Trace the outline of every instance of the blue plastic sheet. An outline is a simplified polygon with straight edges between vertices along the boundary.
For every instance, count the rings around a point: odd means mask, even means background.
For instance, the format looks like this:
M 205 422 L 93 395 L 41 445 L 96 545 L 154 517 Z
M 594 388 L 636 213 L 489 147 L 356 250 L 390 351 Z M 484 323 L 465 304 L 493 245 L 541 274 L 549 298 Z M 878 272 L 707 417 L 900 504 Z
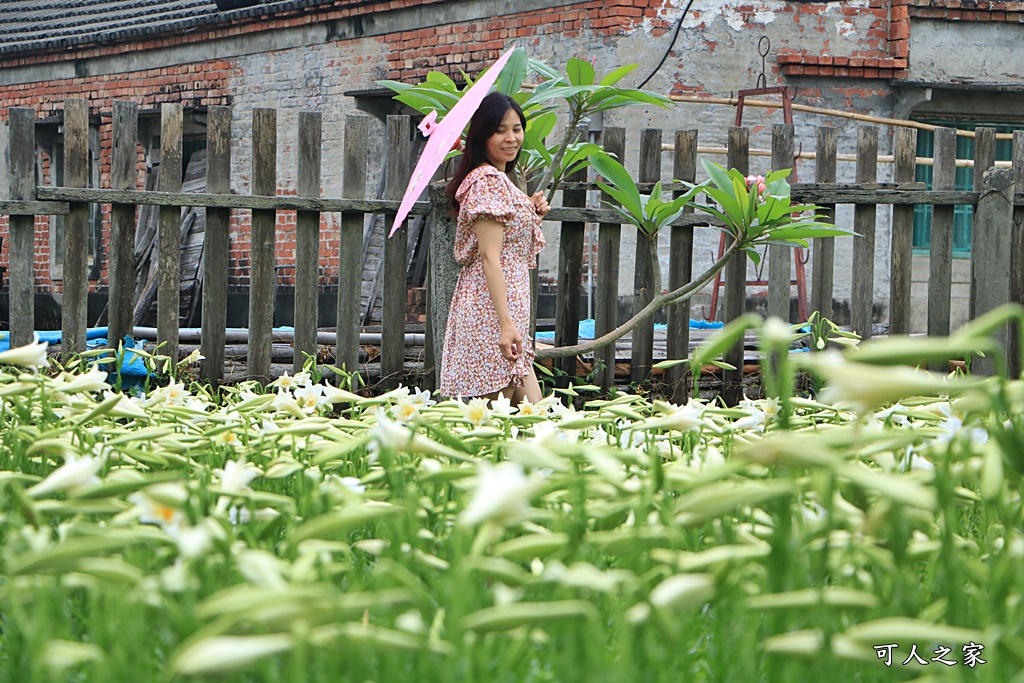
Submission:
M 130 385 L 142 382 L 148 377 L 149 373 L 143 357 L 133 352 L 133 348 L 143 350 L 145 341 L 141 340 L 136 341 L 130 336 L 125 336 L 123 341 L 124 353 L 119 370 L 122 378 L 122 385 Z M 88 349 L 102 348 L 108 345 L 108 327 L 98 327 L 86 330 L 86 345 Z M 62 331 L 36 331 L 34 335 L 37 342 L 44 342 L 49 345 L 58 344 L 62 341 Z M 10 350 L 10 333 L 6 331 L 0 331 L 0 351 Z M 111 372 L 109 380 L 112 382 L 116 380 L 117 371 Z M 113 355 L 116 351 L 111 351 L 108 355 Z
M 595 320 L 591 319 L 580 320 L 579 327 L 579 339 L 595 339 Z M 720 329 L 724 324 L 720 321 L 701 321 L 690 319 L 690 329 Z M 540 340 L 554 340 L 554 331 L 536 332 L 536 338 Z M 663 324 L 655 324 L 655 330 L 663 330 L 668 328 Z

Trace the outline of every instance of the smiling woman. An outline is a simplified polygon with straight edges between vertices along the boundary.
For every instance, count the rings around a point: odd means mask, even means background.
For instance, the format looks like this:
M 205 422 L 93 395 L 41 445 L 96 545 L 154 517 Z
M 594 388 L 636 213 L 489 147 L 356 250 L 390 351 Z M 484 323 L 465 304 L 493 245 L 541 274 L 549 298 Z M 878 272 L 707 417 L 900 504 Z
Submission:
M 445 396 L 498 398 L 499 393 L 517 403 L 525 399 L 533 403 L 541 400 L 540 389 L 531 364 L 535 355 L 529 333 L 530 297 L 528 269 L 534 267 L 536 256 L 545 245 L 539 222 L 550 208 L 541 191 L 529 198 L 510 178 L 521 151 L 526 123 L 522 110 L 512 97 L 496 92 L 485 97 L 471 120 L 461 163 L 447 189 L 457 221 L 454 257 L 463 266 L 455 289 L 445 337 L 440 390 Z

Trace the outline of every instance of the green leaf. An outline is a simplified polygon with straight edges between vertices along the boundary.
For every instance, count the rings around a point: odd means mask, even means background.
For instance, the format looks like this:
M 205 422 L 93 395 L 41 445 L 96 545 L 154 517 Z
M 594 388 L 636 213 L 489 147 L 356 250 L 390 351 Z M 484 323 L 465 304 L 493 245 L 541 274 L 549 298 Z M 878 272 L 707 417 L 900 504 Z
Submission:
M 638 64 L 631 64 L 629 65 L 622 66 L 614 70 L 601 79 L 598 85 L 605 86 L 612 86 L 639 66 Z
M 446 74 L 442 72 L 432 71 L 427 74 L 426 79 L 426 83 L 436 86 L 453 94 L 458 92 L 458 88 L 454 81 Z
M 629 198 L 629 202 L 620 202 L 633 214 L 643 216 L 641 195 L 633 179 L 621 164 L 605 152 L 594 156 L 591 161 L 592 165 L 598 173 L 609 181 L 616 188 L 622 192 Z
M 541 141 L 548 136 L 554 128 L 556 124 L 557 118 L 556 114 L 552 112 L 544 112 L 528 119 L 526 134 L 528 136 L 532 136 Z
M 574 86 L 590 86 L 594 85 L 595 79 L 595 71 L 593 65 L 588 61 L 576 58 L 572 58 L 567 61 L 566 72 L 570 82 Z
M 629 223 L 643 222 L 643 215 L 642 206 L 629 206 L 631 199 L 627 194 L 613 187 L 609 186 L 601 181 L 597 181 L 597 186 L 618 202 L 620 206 L 610 202 L 605 202 L 607 207 L 617 210 L 625 216 L 630 216 Z
M 510 95 L 518 91 L 526 77 L 528 72 L 528 64 L 529 60 L 525 48 L 517 48 L 513 53 L 504 67 L 496 82 L 496 88 L 500 92 Z

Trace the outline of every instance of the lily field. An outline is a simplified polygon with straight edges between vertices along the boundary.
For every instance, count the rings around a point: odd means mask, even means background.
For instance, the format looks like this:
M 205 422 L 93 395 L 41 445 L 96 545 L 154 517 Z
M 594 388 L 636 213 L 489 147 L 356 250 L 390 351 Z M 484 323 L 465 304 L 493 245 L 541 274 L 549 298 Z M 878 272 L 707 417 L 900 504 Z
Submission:
M 319 380 L 318 368 L 273 382 L 219 387 L 165 378 L 128 391 L 109 373 L 112 359 L 86 353 L 57 368 L 42 344 L 0 353 L 0 681 L 332 681 L 711 681 L 1024 681 L 1024 591 L 1021 478 L 1024 467 L 1024 382 L 1000 376 L 1004 363 L 987 339 L 1002 315 L 977 321 L 947 340 L 890 339 L 859 349 L 788 354 L 792 330 L 772 320 L 760 326 L 764 398 L 732 406 L 696 398 L 683 406 L 623 391 L 604 396 L 587 384 L 529 403 L 442 400 L 411 387 L 368 398 Z M 926 371 L 899 364 L 915 353 L 929 362 L 983 355 L 995 366 L 994 376 Z M 729 325 L 693 365 L 701 366 L 738 333 Z M 792 391 L 798 373 L 814 385 L 806 396 Z

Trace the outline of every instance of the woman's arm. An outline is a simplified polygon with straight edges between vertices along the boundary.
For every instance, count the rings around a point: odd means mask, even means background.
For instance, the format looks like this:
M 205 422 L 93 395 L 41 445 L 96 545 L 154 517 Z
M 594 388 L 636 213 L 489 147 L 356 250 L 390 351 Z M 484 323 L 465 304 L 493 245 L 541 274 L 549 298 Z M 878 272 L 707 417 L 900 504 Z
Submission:
M 487 219 L 479 219 L 473 225 L 477 238 L 479 251 L 491 301 L 496 312 L 500 328 L 499 346 L 502 356 L 509 361 L 517 361 L 523 340 L 514 323 L 509 312 L 506 283 L 501 266 L 501 250 L 504 232 L 504 226 L 496 221 Z

